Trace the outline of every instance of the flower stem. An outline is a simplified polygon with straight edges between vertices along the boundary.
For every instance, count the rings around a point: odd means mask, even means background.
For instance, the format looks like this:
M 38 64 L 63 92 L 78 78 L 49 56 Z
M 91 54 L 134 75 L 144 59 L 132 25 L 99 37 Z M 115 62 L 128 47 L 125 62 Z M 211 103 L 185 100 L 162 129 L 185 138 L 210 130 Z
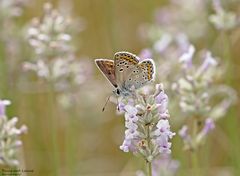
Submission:
M 226 77 L 231 78 L 232 74 L 233 76 L 232 72 L 233 68 L 232 67 L 231 60 L 232 62 L 231 47 L 231 41 L 228 33 L 224 31 L 222 31 L 222 35 L 224 47 L 223 54 L 224 60 L 226 60 L 227 72 L 228 76 Z M 230 85 L 231 82 L 228 81 L 232 79 L 227 79 L 227 81 Z
M 147 143 L 150 153 L 152 152 L 150 147 L 151 143 L 150 145 L 151 142 L 150 135 L 150 125 L 147 125 Z M 152 165 L 151 161 L 147 160 L 147 169 L 148 173 L 147 171 L 148 175 L 148 176 L 152 176 Z
M 148 176 L 152 176 L 152 163 L 148 161 L 147 162 L 147 174 Z
M 198 147 L 196 143 L 196 141 L 198 130 L 198 118 L 194 118 L 193 131 L 193 138 L 195 142 L 193 150 L 191 153 L 192 157 L 191 155 L 192 160 L 193 172 L 194 174 L 193 175 L 197 176 L 202 175 L 198 172 L 199 170 L 198 154 Z
M 191 155 L 192 155 L 192 159 L 193 171 L 194 174 L 192 175 L 199 176 L 200 176 L 200 173 L 198 172 L 199 168 L 197 167 L 199 167 L 197 151 L 193 151 Z
M 55 91 L 53 82 L 51 81 L 49 84 L 49 102 L 50 120 L 52 120 L 48 123 L 50 123 L 51 133 L 51 139 L 53 154 L 53 159 L 54 171 L 53 175 L 58 175 L 59 161 L 59 150 L 57 142 L 57 125 L 55 120 L 56 115 L 55 112 L 56 106 L 55 108 L 56 103 L 55 96 Z

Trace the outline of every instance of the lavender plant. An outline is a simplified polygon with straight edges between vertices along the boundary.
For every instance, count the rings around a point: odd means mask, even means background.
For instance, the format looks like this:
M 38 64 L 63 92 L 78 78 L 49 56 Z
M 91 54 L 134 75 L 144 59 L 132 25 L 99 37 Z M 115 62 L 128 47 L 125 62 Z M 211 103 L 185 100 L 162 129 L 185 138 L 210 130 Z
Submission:
M 6 106 L 10 105 L 11 102 L 8 100 L 0 100 L 0 165 L 15 166 L 19 165 L 19 161 L 17 159 L 17 154 L 18 148 L 22 145 L 22 141 L 19 138 L 20 135 L 26 132 L 27 128 L 24 124 L 20 128 L 16 128 L 16 124 L 18 120 L 17 116 L 10 119 L 9 120 L 5 112 Z
M 54 9 L 50 3 L 46 3 L 44 6 L 44 13 L 42 18 L 34 18 L 31 23 L 28 27 L 27 32 L 27 39 L 30 46 L 33 50 L 32 57 L 32 61 L 28 61 L 24 63 L 23 67 L 25 71 L 32 71 L 39 79 L 42 83 L 46 83 L 51 86 L 51 91 L 58 92 L 59 94 L 57 98 L 58 103 L 64 107 L 68 107 L 72 105 L 71 103 L 79 90 L 79 85 L 80 87 L 91 77 L 92 71 L 92 66 L 90 62 L 86 59 L 78 60 L 75 53 L 75 49 L 73 43 L 73 38 L 77 31 L 76 28 L 83 29 L 83 26 L 79 27 L 84 23 L 79 23 L 71 18 L 67 16 L 62 15 L 58 10 Z
M 173 84 L 173 90 L 175 90 L 179 97 L 179 105 L 186 118 L 185 119 L 187 125 L 183 125 L 179 132 L 180 137 L 183 139 L 184 145 L 184 149 L 191 151 L 192 155 L 192 162 L 195 168 L 195 174 L 199 174 L 198 170 L 199 166 L 197 157 L 200 146 L 204 144 L 209 133 L 214 129 L 216 121 L 225 115 L 228 109 L 236 100 L 236 95 L 235 91 L 231 88 L 225 85 L 220 85 L 215 83 L 213 80 L 213 77 L 216 81 L 221 74 L 224 69 L 217 66 L 218 64 L 217 60 L 213 57 L 210 51 L 206 51 L 203 56 L 203 60 L 199 67 L 197 63 L 197 59 L 193 59 L 195 54 L 195 49 L 192 44 L 189 48 L 188 52 L 183 54 L 179 59 L 182 65 L 182 76 L 180 76 L 177 82 Z M 219 101 L 212 101 L 216 99 Z
M 146 25 L 141 28 L 144 32 L 144 38 L 151 42 L 151 46 L 142 50 L 140 54 L 142 58 L 154 57 L 159 66 L 160 74 L 158 76 L 160 80 L 164 82 L 171 98 L 172 102 L 178 103 L 180 109 L 174 104 L 170 104 L 170 109 L 183 117 L 182 120 L 176 120 L 174 124 L 183 123 L 182 127 L 179 131 L 179 136 L 183 139 L 184 145 L 183 149 L 191 152 L 192 156 L 192 165 L 196 168 L 194 174 L 201 174 L 199 171 L 198 155 L 200 147 L 205 144 L 208 135 L 215 127 L 218 120 L 226 115 L 229 108 L 237 100 L 236 92 L 230 87 L 222 83 L 224 74 L 228 65 L 219 59 L 213 57 L 211 52 L 204 50 L 196 54 L 196 48 L 189 42 L 200 43 L 200 36 L 207 35 L 207 28 L 211 22 L 216 29 L 220 31 L 220 37 L 224 36 L 223 58 L 229 60 L 231 57 L 230 51 L 231 41 L 228 34 L 239 25 L 239 20 L 235 12 L 225 10 L 222 6 L 220 1 L 214 0 L 213 5 L 215 13 L 209 16 L 206 9 L 208 4 L 204 1 L 196 1 L 192 2 L 184 0 L 182 1 L 172 1 L 169 5 L 159 9 L 156 14 L 156 22 L 151 25 Z M 202 10 L 203 14 L 200 18 L 198 15 L 198 10 Z M 198 20 L 198 25 L 194 22 Z M 196 18 L 197 20 L 190 20 Z M 217 41 L 216 39 L 215 46 Z
M 123 152 L 132 152 L 136 155 L 141 156 L 146 162 L 148 166 L 148 175 L 152 175 L 152 168 L 151 163 L 161 154 L 171 154 L 171 143 L 169 140 L 176 134 L 170 131 L 170 125 L 168 119 L 170 116 L 167 108 L 168 104 L 168 96 L 164 92 L 163 88 L 161 84 L 157 84 L 154 93 L 139 91 L 136 92 L 136 97 L 126 98 L 122 98 L 119 105 L 120 112 L 123 112 L 125 117 L 125 125 L 126 129 L 125 134 L 125 138 L 120 148 Z

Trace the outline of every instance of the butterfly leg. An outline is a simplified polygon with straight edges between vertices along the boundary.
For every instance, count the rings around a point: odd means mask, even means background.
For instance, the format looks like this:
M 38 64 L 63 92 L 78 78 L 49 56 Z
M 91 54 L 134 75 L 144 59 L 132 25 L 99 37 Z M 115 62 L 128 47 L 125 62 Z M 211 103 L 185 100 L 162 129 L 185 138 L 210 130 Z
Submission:
M 117 100 L 117 110 L 120 112 L 119 104 L 118 97 Z

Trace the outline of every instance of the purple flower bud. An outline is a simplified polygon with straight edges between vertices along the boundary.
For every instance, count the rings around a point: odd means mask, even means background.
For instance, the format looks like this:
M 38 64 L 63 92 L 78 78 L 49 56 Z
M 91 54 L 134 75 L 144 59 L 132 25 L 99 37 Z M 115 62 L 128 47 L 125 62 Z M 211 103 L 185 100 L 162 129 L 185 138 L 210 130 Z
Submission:
M 156 103 L 159 104 L 168 103 L 168 97 L 163 91 L 161 92 L 157 95 L 155 99 L 156 99 Z
M 125 119 L 133 122 L 137 122 L 138 121 L 138 117 L 136 115 L 125 113 Z
M 159 147 L 159 152 L 161 153 L 170 154 L 171 152 L 171 144 L 172 143 L 168 142 L 168 137 L 166 136 L 162 136 L 158 138 L 157 137 L 156 143 Z
M 215 124 L 213 120 L 211 118 L 207 118 L 205 121 L 205 124 L 203 130 L 202 129 L 203 134 L 207 135 L 209 132 L 215 128 Z
M 129 149 L 131 145 L 131 140 L 129 140 L 125 139 L 123 142 L 124 143 L 120 146 L 121 147 L 119 148 L 125 152 L 129 152 Z
M 167 120 L 163 120 L 161 119 L 157 124 L 157 129 L 159 130 L 155 130 L 158 132 L 155 132 L 159 135 L 162 134 L 167 133 L 170 129 L 169 121 Z
M 129 105 L 126 105 L 124 109 L 125 109 L 126 113 L 125 112 L 125 117 L 126 121 L 137 122 L 138 121 L 137 112 L 137 108 L 134 107 Z
M 158 135 L 163 135 L 169 137 L 167 138 L 171 138 L 176 134 L 170 131 L 170 126 L 169 121 L 165 119 L 161 119 L 157 124 L 157 130 L 155 130 L 155 134 Z
M 126 112 L 130 115 L 136 115 L 137 113 L 137 109 L 134 107 L 130 105 L 126 105 L 125 108 Z
M 120 113 L 125 112 L 125 106 L 126 106 L 123 102 L 119 102 L 118 107 L 118 109 Z
M 192 59 L 195 52 L 195 47 L 192 45 L 190 45 L 188 51 L 182 55 L 179 59 L 180 63 L 184 63 L 183 64 L 185 68 L 190 68 L 192 65 Z
M 208 70 L 208 68 L 212 66 L 216 66 L 217 65 L 217 61 L 216 61 L 214 57 L 213 59 L 211 52 L 208 51 L 206 54 L 203 64 L 201 65 L 198 71 L 198 74 L 201 74 Z
M 126 121 L 125 124 L 126 128 L 133 130 L 136 130 L 138 127 L 136 124 L 131 121 Z
M 168 107 L 168 97 L 164 92 L 162 89 L 162 86 L 161 85 L 157 86 L 156 87 L 157 90 L 159 89 L 159 92 L 158 90 L 155 98 L 156 104 L 159 114 L 159 118 L 161 119 L 165 119 L 169 118 L 170 115 L 169 115 L 167 107 Z
M 168 97 L 164 92 L 160 92 L 156 98 L 155 97 L 157 105 L 159 113 L 162 114 L 163 114 L 167 111 L 168 101 Z
M 170 127 L 169 122 L 170 121 L 166 120 L 161 119 L 157 124 L 157 128 L 154 133 L 157 137 L 155 141 L 155 142 L 159 147 L 159 152 L 162 153 L 171 153 L 171 143 L 167 141 L 174 136 L 172 135 L 175 135 L 175 133 L 173 133 L 170 131 Z

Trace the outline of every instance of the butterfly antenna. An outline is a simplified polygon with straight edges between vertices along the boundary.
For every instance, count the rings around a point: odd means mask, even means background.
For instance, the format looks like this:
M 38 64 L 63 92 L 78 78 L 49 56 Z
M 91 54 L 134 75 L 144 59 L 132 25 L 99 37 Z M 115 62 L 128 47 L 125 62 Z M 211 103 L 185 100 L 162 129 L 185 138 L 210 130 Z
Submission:
M 102 112 L 104 112 L 106 106 L 109 101 L 109 100 L 111 96 L 112 95 L 109 95 L 106 102 L 105 103 L 102 109 Z

